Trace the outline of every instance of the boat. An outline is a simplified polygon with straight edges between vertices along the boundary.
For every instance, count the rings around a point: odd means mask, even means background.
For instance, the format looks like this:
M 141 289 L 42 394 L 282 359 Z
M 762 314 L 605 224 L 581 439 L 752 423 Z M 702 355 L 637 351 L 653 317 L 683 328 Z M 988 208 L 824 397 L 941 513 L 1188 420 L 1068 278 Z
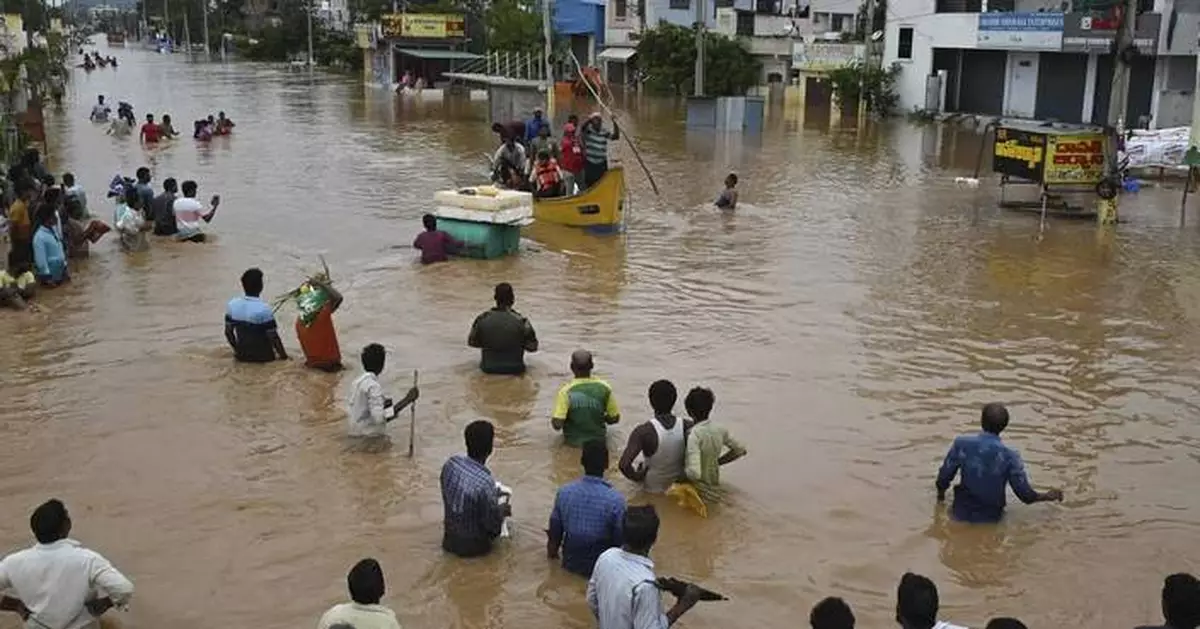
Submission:
M 533 203 L 533 218 L 538 221 L 575 227 L 597 232 L 614 232 L 620 230 L 623 222 L 625 183 L 623 168 L 615 165 L 607 171 L 596 184 L 583 191 L 571 196 L 547 198 L 534 198 Z

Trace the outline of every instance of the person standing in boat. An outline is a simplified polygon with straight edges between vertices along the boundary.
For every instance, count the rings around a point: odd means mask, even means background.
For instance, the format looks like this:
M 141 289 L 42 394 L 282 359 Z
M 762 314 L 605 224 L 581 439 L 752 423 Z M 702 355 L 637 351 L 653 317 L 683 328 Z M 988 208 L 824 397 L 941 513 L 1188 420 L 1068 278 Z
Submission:
M 583 148 L 578 137 L 576 124 L 569 122 L 564 127 L 560 150 L 561 158 L 559 164 L 566 176 L 565 187 L 568 194 L 573 194 L 576 181 L 582 186 L 582 178 L 584 165 Z
M 595 111 L 583 125 L 582 132 L 582 144 L 584 148 L 585 160 L 583 171 L 583 183 L 580 188 L 586 188 L 592 186 L 604 175 L 608 168 L 608 147 L 609 141 L 619 139 L 619 129 L 614 120 L 612 132 L 603 129 L 602 115 Z

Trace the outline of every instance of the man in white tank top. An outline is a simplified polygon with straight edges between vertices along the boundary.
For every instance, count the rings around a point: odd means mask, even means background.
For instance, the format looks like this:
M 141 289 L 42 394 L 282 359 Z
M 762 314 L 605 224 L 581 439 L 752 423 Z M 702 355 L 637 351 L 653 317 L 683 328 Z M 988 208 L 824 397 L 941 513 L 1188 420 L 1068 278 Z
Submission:
M 672 412 L 677 399 L 677 390 L 669 380 L 658 380 L 649 387 L 649 399 L 654 412 L 654 418 L 638 426 L 632 431 L 619 463 L 619 469 L 625 477 L 643 485 L 643 490 L 649 493 L 665 493 L 671 484 L 683 478 L 686 436 L 691 427 L 690 421 L 676 417 Z M 635 467 L 634 463 L 640 453 L 643 460 Z

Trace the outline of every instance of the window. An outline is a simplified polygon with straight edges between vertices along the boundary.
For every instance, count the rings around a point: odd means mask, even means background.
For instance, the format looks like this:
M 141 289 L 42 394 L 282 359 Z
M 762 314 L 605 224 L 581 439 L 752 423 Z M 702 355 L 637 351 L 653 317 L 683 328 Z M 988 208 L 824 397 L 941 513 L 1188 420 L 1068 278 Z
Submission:
M 614 14 L 617 19 L 625 19 L 627 16 L 627 0 L 615 0 L 614 5 Z
M 669 0 L 669 9 L 691 9 L 691 4 L 690 0 Z
M 736 21 L 736 34 L 739 36 L 745 36 L 749 37 L 754 36 L 754 25 L 755 19 L 754 14 L 749 12 L 738 11 Z
M 755 10 L 757 13 L 768 14 L 777 14 L 779 13 L 777 0 L 756 0 L 755 5 Z
M 897 57 L 900 59 L 912 59 L 912 54 L 914 31 L 912 27 L 900 27 L 899 32 Z
M 842 14 L 833 14 L 831 21 L 831 31 L 841 32 L 846 29 L 844 29 L 845 16 Z

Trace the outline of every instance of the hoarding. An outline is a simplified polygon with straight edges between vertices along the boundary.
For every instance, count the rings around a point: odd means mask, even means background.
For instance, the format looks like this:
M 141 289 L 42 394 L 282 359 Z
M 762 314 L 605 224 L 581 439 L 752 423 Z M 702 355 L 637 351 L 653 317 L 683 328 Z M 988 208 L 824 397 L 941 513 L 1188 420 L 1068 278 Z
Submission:
M 792 47 L 792 69 L 807 72 L 820 72 L 827 71 L 861 62 L 865 59 L 866 49 L 865 45 L 859 44 L 827 43 L 806 43 L 802 41 L 795 41 Z
M 1064 26 L 1064 13 L 982 13 L 978 15 L 977 43 L 980 48 L 993 48 L 1059 51 L 1062 46 Z
M 1104 147 L 1104 136 L 1100 134 L 1086 134 L 1088 135 L 1049 136 L 1047 146 L 1047 157 L 1044 172 L 1044 183 L 1049 184 L 1095 184 L 1103 179 L 1105 166 Z
M 1031 181 L 1042 181 L 1045 165 L 1046 135 L 1019 130 L 1001 127 L 996 129 L 993 150 L 993 171 L 1005 175 Z
M 386 14 L 381 17 L 381 33 L 386 38 L 411 38 L 434 39 L 461 38 L 465 36 L 465 21 L 463 15 L 449 14 L 433 14 L 405 13 L 403 14 Z
M 1119 21 L 1115 16 L 1089 13 L 1068 13 L 1065 18 L 1061 51 L 1066 52 L 1108 52 L 1114 44 Z M 1145 54 L 1155 54 L 1158 48 L 1158 42 L 1161 25 L 1161 13 L 1146 13 L 1136 17 L 1134 39 L 1135 45 Z

